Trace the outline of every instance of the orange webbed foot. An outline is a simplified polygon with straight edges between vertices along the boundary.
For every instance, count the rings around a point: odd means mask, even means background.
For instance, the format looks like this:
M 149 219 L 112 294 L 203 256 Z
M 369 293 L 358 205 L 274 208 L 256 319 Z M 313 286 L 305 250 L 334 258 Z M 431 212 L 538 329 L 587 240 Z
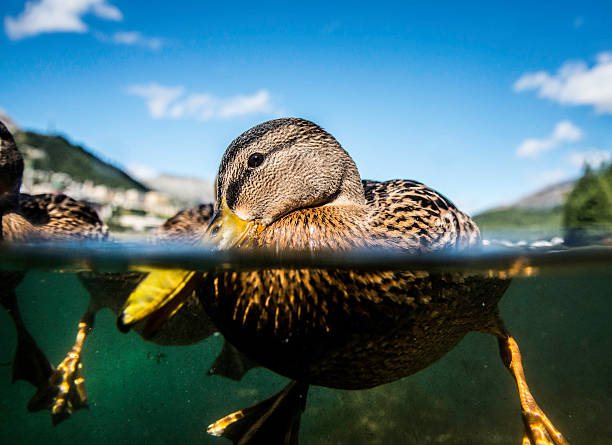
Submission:
M 527 385 L 523 370 L 521 357 L 518 345 L 512 337 L 499 337 L 500 351 L 505 364 L 515 379 L 519 392 L 522 415 L 525 428 L 525 433 L 523 438 L 522 445 L 569 445 L 569 443 L 559 431 L 555 427 L 545 414 L 536 403 Z
M 562 434 L 557 430 L 544 413 L 534 402 L 534 406 L 530 407 L 530 411 L 528 412 L 523 411 L 523 418 L 525 426 L 525 433 L 522 444 L 525 445 L 569 445 L 569 444 Z
M 257 404 L 229 415 L 208 426 L 207 431 L 211 435 L 230 439 L 234 445 L 256 445 L 263 444 L 298 445 L 300 418 L 305 408 L 307 394 L 309 386 L 307 383 L 292 381 L 281 392 Z
M 82 373 L 81 352 L 85 338 L 91 328 L 93 321 L 93 314 L 87 313 L 80 322 L 76 341 L 73 347 L 66 357 L 54 371 L 46 383 L 39 387 L 37 393 L 33 396 L 28 405 L 28 411 L 50 410 L 53 424 L 56 425 L 66 419 L 76 410 L 88 407 L 83 374 Z

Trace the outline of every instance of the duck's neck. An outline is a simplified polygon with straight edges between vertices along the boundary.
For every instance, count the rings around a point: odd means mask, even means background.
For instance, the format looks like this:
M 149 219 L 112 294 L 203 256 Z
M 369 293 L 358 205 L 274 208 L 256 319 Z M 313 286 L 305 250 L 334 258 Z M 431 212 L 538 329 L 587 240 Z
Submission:
M 354 206 L 358 207 L 362 206 L 366 206 L 366 200 L 362 181 L 357 168 L 352 159 L 348 158 L 338 192 L 326 205 L 331 207 L 340 206 Z
M 272 248 L 276 250 L 308 250 L 312 251 L 331 250 L 346 250 L 356 248 L 364 248 L 370 246 L 370 235 L 365 222 L 367 218 L 367 207 L 350 204 L 331 204 L 323 206 L 297 210 L 288 214 L 271 224 L 259 234 L 256 244 L 261 247 Z

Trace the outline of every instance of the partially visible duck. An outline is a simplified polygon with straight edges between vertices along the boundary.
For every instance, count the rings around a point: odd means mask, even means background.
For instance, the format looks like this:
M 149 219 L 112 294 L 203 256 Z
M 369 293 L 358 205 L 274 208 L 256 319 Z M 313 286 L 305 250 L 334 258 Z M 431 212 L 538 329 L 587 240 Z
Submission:
M 91 207 L 64 195 L 29 195 L 20 193 L 24 165 L 23 160 L 12 135 L 4 124 L 0 122 L 0 214 L 1 226 L 0 235 L 2 242 L 15 243 L 38 241 L 97 240 L 107 239 L 108 230 Z M 86 401 L 80 383 L 82 381 L 80 368 L 76 362 L 74 369 L 66 370 L 62 363 L 56 370 L 49 362 L 25 327 L 19 311 L 15 289 L 24 276 L 23 272 L 4 271 L 0 273 L 0 302 L 9 313 L 15 324 L 17 331 L 17 345 L 13 367 L 13 380 L 24 380 L 30 382 L 39 389 L 53 386 L 54 400 L 52 408 L 54 419 L 62 418 L 63 412 L 73 410 L 85 405 Z M 72 385 L 64 386 L 59 384 L 67 373 L 71 373 Z M 89 329 L 89 325 L 83 324 L 81 337 Z

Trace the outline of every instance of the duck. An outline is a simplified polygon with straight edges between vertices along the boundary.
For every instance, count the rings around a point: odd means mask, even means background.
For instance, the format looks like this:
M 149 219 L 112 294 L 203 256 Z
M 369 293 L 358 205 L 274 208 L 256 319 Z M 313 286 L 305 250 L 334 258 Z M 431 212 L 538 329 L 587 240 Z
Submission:
M 363 270 L 347 268 L 288 267 L 263 267 L 257 270 L 233 269 L 226 264 L 204 271 L 159 271 L 148 276 L 130 295 L 117 323 L 124 327 L 162 311 L 177 293 L 171 284 L 158 299 L 147 295 L 147 279 L 159 282 L 164 274 L 175 274 L 166 282 L 197 281 L 196 292 L 207 313 L 224 337 L 245 356 L 292 381 L 275 396 L 218 420 L 208 427 L 208 433 L 230 439 L 235 444 L 297 444 L 300 421 L 310 385 L 355 390 L 370 388 L 407 377 L 433 364 L 456 346 L 469 331 L 489 334 L 497 339 L 502 361 L 517 384 L 524 427 L 523 445 L 564 445 L 568 442 L 539 407 L 528 388 L 517 343 L 506 328 L 497 307 L 511 280 L 503 276 L 421 270 Z M 442 194 L 417 181 L 400 179 L 385 181 L 362 180 L 354 160 L 332 135 L 312 121 L 296 118 L 280 118 L 257 125 L 233 140 L 224 153 L 217 173 L 215 211 L 202 240 L 220 250 L 294 252 L 314 256 L 347 252 L 390 251 L 414 255 L 463 253 L 478 249 L 482 243 L 477 224 Z
M 126 298 L 147 273 L 136 271 L 122 273 L 80 272 L 76 274 L 90 296 L 90 302 L 86 311 L 79 321 L 75 343 L 57 367 L 53 366 L 27 329 L 20 313 L 15 290 L 26 274 L 20 271 L 0 271 L 0 302 L 12 318 L 17 330 L 17 345 L 13 360 L 12 381 L 25 380 L 38 389 L 28 404 L 28 411 L 49 410 L 54 426 L 65 420 L 75 411 L 88 406 L 81 358 L 85 340 L 93 329 L 96 312 L 108 307 L 117 314 L 121 309 Z M 31 195 L 20 192 L 24 166 L 22 157 L 10 131 L 0 121 L 0 200 L 1 240 L 5 243 L 48 241 L 76 241 L 81 240 L 110 242 L 110 232 L 94 210 L 89 205 L 62 194 L 49 194 Z M 158 329 L 143 324 L 135 329 L 143 338 L 160 345 L 172 346 L 194 344 L 218 332 L 195 297 L 189 299 L 170 321 Z M 212 204 L 202 204 L 189 209 L 180 211 L 152 233 L 150 241 L 154 243 L 187 243 L 191 240 L 200 238 L 213 212 Z M 239 381 L 246 372 L 256 365 L 225 342 L 220 353 L 208 371 L 208 375 L 218 375 Z
M 105 240 L 108 236 L 108 229 L 100 219 L 95 210 L 85 203 L 73 199 L 63 194 L 49 194 L 31 195 L 20 192 L 24 167 L 24 161 L 11 133 L 4 124 L 0 121 L 0 219 L 1 223 L 0 242 L 13 244 L 43 241 L 66 241 Z M 86 405 L 82 389 L 82 372 L 78 362 L 63 363 L 56 369 L 48 360 L 26 328 L 20 313 L 15 290 L 24 277 L 24 273 L 20 271 L 0 271 L 0 303 L 7 310 L 15 325 L 17 332 L 17 346 L 13 362 L 12 375 L 13 382 L 19 380 L 27 381 L 38 388 L 48 388 L 53 383 L 53 415 L 62 417 L 61 411 L 70 411 Z M 73 385 L 62 385 L 65 374 L 71 374 Z M 79 329 L 81 337 L 90 327 L 83 322 Z M 73 365 L 71 369 L 66 369 L 68 365 Z

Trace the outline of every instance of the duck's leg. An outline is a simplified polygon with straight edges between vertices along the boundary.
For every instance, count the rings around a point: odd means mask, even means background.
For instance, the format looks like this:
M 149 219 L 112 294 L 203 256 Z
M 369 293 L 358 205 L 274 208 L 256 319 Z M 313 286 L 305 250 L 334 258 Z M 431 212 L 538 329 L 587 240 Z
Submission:
M 40 386 L 37 392 L 30 401 L 28 405 L 28 411 L 38 411 L 44 409 L 50 409 L 53 424 L 56 425 L 67 418 L 76 410 L 87 407 L 87 398 L 82 371 L 81 354 L 86 336 L 92 329 L 95 315 L 95 311 L 90 309 L 84 314 L 79 323 L 78 331 L 75 343 L 71 350 L 50 377 L 45 384 Z
M 545 414 L 539 407 L 529 390 L 523 370 L 521 355 L 517 343 L 509 334 L 506 330 L 501 319 L 498 318 L 496 326 L 492 328 L 490 332 L 497 336 L 501 357 L 503 362 L 515 380 L 518 388 L 522 414 L 525 430 L 522 445 L 570 445 L 563 436 L 554 426 Z
M 228 438 L 236 445 L 256 445 L 263 444 L 286 445 L 298 445 L 299 428 L 301 415 L 305 408 L 306 399 L 309 386 L 307 383 L 293 381 L 280 392 L 274 396 L 248 408 L 233 413 L 219 420 L 208 427 L 207 432 L 212 435 Z
M 251 369 L 258 366 L 256 363 L 249 359 L 234 347 L 225 339 L 220 353 L 209 370 L 207 375 L 220 375 L 233 380 L 238 381 Z
M 53 367 L 49 362 L 45 354 L 41 351 L 36 342 L 26 328 L 20 313 L 14 286 L 8 285 L 9 288 L 4 287 L 0 291 L 0 302 L 7 311 L 15 324 L 17 335 L 17 345 L 13 361 L 12 376 L 12 381 L 23 380 L 30 382 L 34 386 L 38 387 L 48 380 L 53 371 Z

